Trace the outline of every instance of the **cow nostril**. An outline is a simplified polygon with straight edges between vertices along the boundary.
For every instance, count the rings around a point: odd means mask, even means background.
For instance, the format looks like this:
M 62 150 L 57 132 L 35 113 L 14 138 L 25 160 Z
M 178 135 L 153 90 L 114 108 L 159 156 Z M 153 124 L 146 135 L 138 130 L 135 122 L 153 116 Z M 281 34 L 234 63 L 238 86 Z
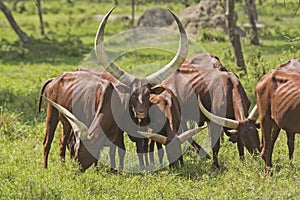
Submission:
M 144 112 L 139 112 L 139 114 L 138 112 L 136 116 L 138 117 L 136 118 L 143 119 L 145 118 L 145 116 Z

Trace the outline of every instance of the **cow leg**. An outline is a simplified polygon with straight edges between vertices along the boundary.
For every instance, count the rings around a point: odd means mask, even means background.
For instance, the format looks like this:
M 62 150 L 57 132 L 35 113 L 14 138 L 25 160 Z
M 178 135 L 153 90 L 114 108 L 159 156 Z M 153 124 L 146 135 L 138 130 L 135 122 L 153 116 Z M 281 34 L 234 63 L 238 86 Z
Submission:
M 70 124 L 66 121 L 65 120 L 61 120 L 63 127 L 62 135 L 61 135 L 59 147 L 60 149 L 60 156 L 62 164 L 64 161 L 65 163 L 65 157 L 66 149 L 67 145 L 70 140 L 69 140 L 71 136 L 70 133 L 71 135 L 71 128 Z M 72 153 L 71 156 L 72 158 Z M 71 150 L 70 152 L 72 152 Z
M 150 165 L 153 165 L 154 167 L 154 146 L 155 142 L 156 144 L 158 143 L 152 140 L 150 138 L 148 142 L 148 147 L 149 159 Z
M 218 125 L 214 123 L 210 122 L 209 125 L 209 134 L 211 137 L 211 144 L 213 155 L 213 162 L 212 164 L 213 168 L 219 168 L 218 158 L 218 154 L 220 147 L 220 138 L 222 130 L 222 128 Z
M 289 153 L 289 159 L 292 160 L 294 151 L 294 145 L 295 137 L 295 133 L 287 132 L 286 131 L 287 138 L 287 142 Z
M 144 138 L 143 145 L 143 156 L 145 163 L 146 166 L 149 166 L 148 150 L 148 143 L 149 139 L 148 138 Z
M 111 172 L 116 172 L 116 163 L 115 159 L 116 151 L 116 144 L 115 146 L 112 142 L 110 145 L 110 168 Z
M 119 145 L 118 146 L 119 163 L 119 167 L 118 168 L 119 172 L 122 172 L 124 168 L 124 160 L 126 152 L 125 146 L 124 144 L 123 133 L 120 133 L 123 135 L 121 136 L 122 138 Z
M 119 162 L 118 169 L 119 172 L 122 172 L 124 168 L 124 158 L 126 153 L 124 141 L 124 136 L 122 131 L 121 130 L 118 132 L 118 136 L 115 142 L 114 141 L 114 146 L 117 147 L 118 147 Z
M 182 156 L 181 143 L 177 137 L 174 137 L 171 141 L 167 143 L 166 148 L 167 157 L 169 162 L 169 167 L 171 168 L 175 168 L 179 167 L 179 162 L 178 162 L 180 157 Z
M 164 164 L 163 163 L 164 150 L 161 143 L 157 142 L 156 143 L 156 144 L 158 152 L 158 156 L 160 165 Z
M 211 159 L 210 155 L 192 138 L 188 139 L 189 140 L 187 141 L 191 144 L 195 151 L 199 156 L 201 158 Z M 187 126 L 187 122 L 184 122 L 181 124 L 182 132 L 184 132 L 188 130 Z M 204 122 L 199 122 L 198 125 L 199 127 L 204 125 Z
M 240 135 L 238 135 L 237 142 L 237 146 L 239 154 L 240 159 L 243 160 L 245 159 L 244 154 L 244 145 L 242 143 Z
M 183 155 L 182 154 L 179 158 L 179 163 L 182 168 L 184 165 Z
M 136 145 L 136 149 L 138 156 L 139 161 L 139 165 L 141 169 L 145 168 L 144 159 L 143 160 L 144 154 L 144 148 L 143 139 L 139 138 L 138 140 L 137 138 Z
M 47 114 L 46 125 L 46 133 L 43 144 L 44 148 L 44 168 L 47 168 L 48 164 L 48 157 L 51 146 L 56 128 L 59 120 L 58 119 L 58 111 L 48 104 Z
M 188 141 L 193 147 L 195 151 L 199 156 L 201 158 L 211 159 L 210 155 L 192 138 L 191 137 Z
M 94 170 L 97 171 L 98 169 L 98 160 L 96 160 L 93 165 L 94 166 Z
M 71 130 L 69 138 L 67 144 L 70 154 L 70 158 L 74 158 L 75 156 L 75 149 L 74 149 L 76 141 L 74 134 L 75 133 Z
M 272 119 L 262 119 L 262 124 L 264 124 L 263 128 L 262 126 L 263 144 L 263 148 L 261 154 L 261 156 L 265 162 L 266 167 L 265 168 L 266 174 L 270 174 L 270 169 L 272 166 L 272 154 L 275 142 L 278 136 L 280 129 L 274 122 Z

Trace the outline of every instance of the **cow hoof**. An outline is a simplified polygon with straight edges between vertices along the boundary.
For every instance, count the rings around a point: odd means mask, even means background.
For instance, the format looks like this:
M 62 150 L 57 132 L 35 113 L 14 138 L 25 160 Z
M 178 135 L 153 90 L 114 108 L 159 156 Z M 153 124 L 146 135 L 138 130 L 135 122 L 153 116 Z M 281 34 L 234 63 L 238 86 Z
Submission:
M 265 171 L 265 175 L 266 177 L 270 177 L 273 176 L 273 171 L 272 171 L 270 166 L 266 166 Z
M 219 169 L 220 167 L 218 163 L 213 163 L 212 166 L 214 169 Z
M 117 172 L 119 171 L 113 168 L 110 168 L 110 173 L 115 174 L 119 173 Z
M 199 155 L 200 159 L 205 160 L 210 160 L 211 158 L 209 154 L 204 154 L 206 155 Z
M 94 171 L 99 171 L 99 170 L 98 166 L 95 166 L 94 169 Z
M 211 158 L 211 157 L 208 153 L 206 156 L 206 159 L 210 160 Z
M 172 169 L 178 168 L 179 167 L 179 163 L 180 162 L 176 161 L 174 162 L 170 164 L 169 163 L 169 168 Z

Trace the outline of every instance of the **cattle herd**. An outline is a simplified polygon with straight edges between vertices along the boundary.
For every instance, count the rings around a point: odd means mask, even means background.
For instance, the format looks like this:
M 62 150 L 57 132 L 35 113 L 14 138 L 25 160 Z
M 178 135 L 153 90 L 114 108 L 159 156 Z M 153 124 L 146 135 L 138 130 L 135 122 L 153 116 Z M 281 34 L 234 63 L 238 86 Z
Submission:
M 256 104 L 249 115 L 250 102 L 244 89 L 238 78 L 234 73 L 227 71 L 218 58 L 207 53 L 195 55 L 187 59 L 188 49 L 188 39 L 180 20 L 170 11 L 178 26 L 180 38 L 178 50 L 172 61 L 156 72 L 144 78 L 138 78 L 124 71 L 110 60 L 104 48 L 104 31 L 106 23 L 113 9 L 104 16 L 101 22 L 95 39 L 95 51 L 98 64 L 103 66 L 105 70 L 86 68 L 81 68 L 73 72 L 65 72 L 55 78 L 51 78 L 44 83 L 40 92 L 39 111 L 43 98 L 46 99 L 46 135 L 44 141 L 44 168 L 48 167 L 48 157 L 55 130 L 59 122 L 62 122 L 63 131 L 60 142 L 60 158 L 64 161 L 67 148 L 75 159 L 79 162 L 81 171 L 84 171 L 92 165 L 96 167 L 101 149 L 105 146 L 109 146 L 110 164 L 111 169 L 120 171 L 124 170 L 124 159 L 125 155 L 124 134 L 126 133 L 135 144 L 140 167 L 143 168 L 148 165 L 154 165 L 154 147 L 156 143 L 160 165 L 163 161 L 164 149 L 161 145 L 165 145 L 166 154 L 170 168 L 184 165 L 181 144 L 186 141 L 190 143 L 198 154 L 210 159 L 210 155 L 193 139 L 194 135 L 207 127 L 211 142 L 213 167 L 219 168 L 218 159 L 218 154 L 220 146 L 220 137 L 223 131 L 228 137 L 230 141 L 237 144 L 240 158 L 244 160 L 244 147 L 252 154 L 260 154 L 266 165 L 266 173 L 270 174 L 272 151 L 280 129 L 286 130 L 288 139 L 289 157 L 293 157 L 295 133 L 300 133 L 300 126 L 297 122 L 300 111 L 300 92 L 296 86 L 300 83 L 300 60 L 296 59 L 287 62 L 263 76 L 255 88 Z M 186 124 L 191 121 L 197 122 L 197 128 L 189 129 Z M 119 166 L 116 166 L 115 155 L 118 148 Z M 258 131 L 260 127 L 262 135 L 260 142 Z M 261 123 L 255 123 L 259 117 Z

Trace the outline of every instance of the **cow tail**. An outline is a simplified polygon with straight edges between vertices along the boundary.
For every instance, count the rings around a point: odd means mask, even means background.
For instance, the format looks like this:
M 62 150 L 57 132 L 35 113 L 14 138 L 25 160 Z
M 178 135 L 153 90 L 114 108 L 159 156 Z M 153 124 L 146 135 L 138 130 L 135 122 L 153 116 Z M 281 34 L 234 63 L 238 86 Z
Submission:
M 55 78 L 50 78 L 52 79 L 49 79 L 45 82 L 40 91 L 39 103 L 38 110 L 40 112 L 41 112 L 41 108 L 42 100 L 43 99 L 42 96 L 47 85 L 53 81 L 54 79 Z

